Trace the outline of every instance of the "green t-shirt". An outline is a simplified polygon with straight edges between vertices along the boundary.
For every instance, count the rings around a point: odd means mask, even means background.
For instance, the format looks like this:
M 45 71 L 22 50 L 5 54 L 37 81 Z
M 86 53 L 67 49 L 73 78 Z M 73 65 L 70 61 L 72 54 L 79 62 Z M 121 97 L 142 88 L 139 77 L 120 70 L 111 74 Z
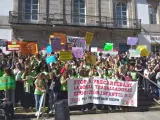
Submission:
M 131 72 L 131 76 L 133 81 L 136 81 L 136 72 Z
M 63 91 L 67 91 L 68 90 L 67 85 L 67 81 L 65 84 L 61 85 L 61 86 L 60 90 Z M 65 81 L 63 76 L 62 78 L 61 76 L 60 80 L 61 82 Z
M 38 84 L 38 78 L 35 82 L 35 86 L 37 83 L 38 87 L 42 89 L 44 86 L 45 88 L 45 82 L 46 81 L 42 80 L 38 86 Z M 43 94 L 41 91 L 36 88 L 35 87 L 35 91 L 34 94 L 41 95 Z

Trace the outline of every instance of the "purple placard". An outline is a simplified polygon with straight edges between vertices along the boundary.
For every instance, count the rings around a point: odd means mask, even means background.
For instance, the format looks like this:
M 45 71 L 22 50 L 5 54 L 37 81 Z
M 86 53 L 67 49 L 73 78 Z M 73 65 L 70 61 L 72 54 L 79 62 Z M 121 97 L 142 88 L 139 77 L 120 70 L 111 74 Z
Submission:
M 72 52 L 74 57 L 77 58 L 82 58 L 84 54 L 83 48 L 77 47 L 72 47 Z
M 56 38 L 58 37 L 51 39 L 51 43 L 52 49 L 53 52 L 58 51 L 62 50 L 61 49 L 61 42 L 60 38 Z
M 138 38 L 136 37 L 128 37 L 127 41 L 127 45 L 137 45 L 138 41 Z

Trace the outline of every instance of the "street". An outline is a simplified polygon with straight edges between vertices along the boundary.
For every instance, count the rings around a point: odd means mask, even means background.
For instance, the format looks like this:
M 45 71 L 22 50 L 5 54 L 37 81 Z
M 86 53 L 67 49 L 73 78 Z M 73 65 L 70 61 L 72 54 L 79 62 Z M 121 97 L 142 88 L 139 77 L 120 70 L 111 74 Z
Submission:
M 102 114 L 98 114 L 82 115 L 78 115 L 74 116 L 74 115 L 71 116 L 71 120 L 160 120 L 160 111 L 156 111 L 158 112 L 137 112 L 121 113 L 116 113 Z M 53 118 L 48 118 L 50 119 L 44 119 L 47 120 L 53 120 Z M 37 119 L 33 119 L 31 120 L 35 120 Z

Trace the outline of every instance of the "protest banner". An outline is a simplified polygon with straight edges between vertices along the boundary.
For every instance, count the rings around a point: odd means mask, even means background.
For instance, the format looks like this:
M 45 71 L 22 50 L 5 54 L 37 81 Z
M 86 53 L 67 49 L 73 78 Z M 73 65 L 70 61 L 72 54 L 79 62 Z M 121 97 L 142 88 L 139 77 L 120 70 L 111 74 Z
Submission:
M 82 47 L 84 50 L 86 47 L 86 42 L 83 37 L 77 37 L 71 36 L 67 36 L 67 43 L 72 43 L 72 46 L 75 47 Z
M 15 89 L 16 85 L 15 82 L 15 78 L 10 76 L 4 76 L 0 77 L 0 90 L 6 90 L 11 89 Z
M 85 38 L 86 42 L 86 44 L 91 45 L 93 38 L 93 36 L 94 34 L 90 32 L 86 32 Z
M 20 42 L 14 41 L 8 41 L 7 43 L 6 50 L 9 51 L 19 51 L 20 49 Z
M 60 33 L 55 33 L 53 34 L 55 38 L 56 37 L 60 38 L 61 42 L 61 44 L 66 44 L 66 34 Z
M 83 48 L 77 47 L 72 47 L 72 52 L 74 57 L 77 58 L 82 58 L 84 54 Z
M 132 45 L 137 45 L 138 41 L 138 38 L 136 37 L 128 37 L 127 40 L 127 45 L 129 45 L 134 46 Z
M 55 37 L 51 39 L 51 45 L 53 53 L 54 52 L 62 50 L 61 49 L 61 41 L 59 37 Z
M 38 49 L 37 42 L 21 42 L 20 45 L 20 50 L 22 55 L 33 54 L 37 54 L 38 53 Z
M 89 103 L 98 104 L 111 105 L 126 106 L 130 106 L 137 107 L 137 89 L 138 83 L 136 82 L 122 81 L 118 80 L 114 80 L 108 79 L 108 80 L 100 78 L 95 78 L 91 77 L 93 78 L 77 78 L 68 80 L 68 100 L 69 106 L 80 105 L 88 104 Z
M 72 60 L 72 51 L 60 51 L 60 59 L 61 61 Z
M 49 56 L 46 58 L 46 63 L 48 64 L 57 62 L 56 61 L 56 60 L 55 56 Z

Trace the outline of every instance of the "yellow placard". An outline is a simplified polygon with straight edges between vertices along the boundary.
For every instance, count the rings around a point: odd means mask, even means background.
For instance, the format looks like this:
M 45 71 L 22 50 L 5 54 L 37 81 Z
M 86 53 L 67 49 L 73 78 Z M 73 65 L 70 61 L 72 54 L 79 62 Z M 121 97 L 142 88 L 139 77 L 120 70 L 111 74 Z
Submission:
M 147 49 L 147 46 L 145 45 L 139 45 L 136 47 L 137 48 L 135 49 L 140 51 L 142 49 Z
M 72 60 L 72 51 L 60 51 L 60 61 Z
M 85 38 L 86 42 L 86 44 L 90 45 L 92 43 L 93 37 L 94 34 L 90 32 L 86 32 Z
M 91 55 L 91 61 L 93 65 L 96 65 L 96 56 L 95 55 Z
M 149 56 L 149 53 L 147 49 L 145 48 L 141 48 L 140 51 L 141 52 L 141 56 L 145 56 L 145 57 Z
M 8 45 L 8 48 L 16 48 L 20 47 L 20 45 Z

